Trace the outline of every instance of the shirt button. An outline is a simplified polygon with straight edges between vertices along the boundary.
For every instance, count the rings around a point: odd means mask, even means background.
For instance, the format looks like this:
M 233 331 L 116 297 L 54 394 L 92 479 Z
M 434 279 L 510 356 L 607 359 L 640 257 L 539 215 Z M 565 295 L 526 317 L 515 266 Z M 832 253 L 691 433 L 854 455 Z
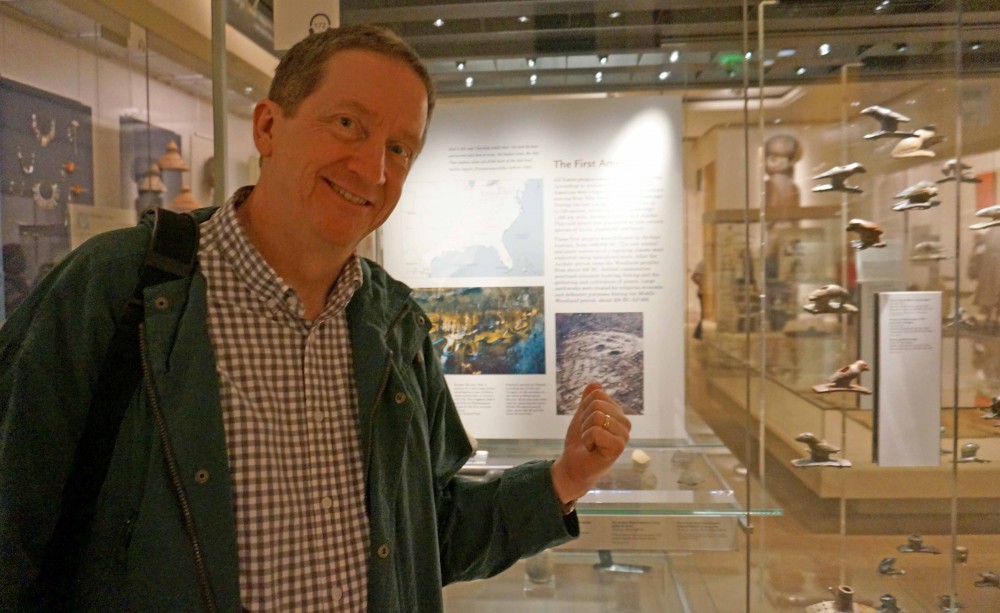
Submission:
M 331 597 L 334 602 L 339 602 L 343 597 L 343 590 L 338 586 L 333 586 L 331 593 Z
M 209 479 L 209 472 L 205 469 L 200 469 L 195 472 L 194 478 L 196 483 L 201 484 L 207 483 Z
M 390 552 L 388 544 L 383 544 L 378 547 L 377 552 L 378 556 L 383 559 L 388 557 Z
M 396 404 L 403 404 L 406 400 L 406 394 L 402 392 L 397 392 L 394 397 Z
M 156 309 L 161 310 L 166 310 L 169 306 L 169 300 L 164 296 L 159 296 L 154 299 L 154 305 Z
M 321 501 L 321 508 L 325 510 L 330 510 L 333 506 L 333 499 L 330 497 L 324 497 Z

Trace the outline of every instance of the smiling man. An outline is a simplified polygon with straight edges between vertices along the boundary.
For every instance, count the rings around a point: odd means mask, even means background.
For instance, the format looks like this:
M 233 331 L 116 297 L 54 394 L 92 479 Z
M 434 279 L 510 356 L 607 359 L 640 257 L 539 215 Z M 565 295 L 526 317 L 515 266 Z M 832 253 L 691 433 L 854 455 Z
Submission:
M 39 602 L 76 611 L 441 611 L 441 587 L 449 582 L 491 576 L 526 556 L 579 534 L 573 504 L 623 452 L 631 426 L 623 411 L 595 382 L 587 387 L 568 427 L 562 455 L 555 461 L 530 462 L 484 482 L 456 475 L 473 452 L 428 339 L 429 320 L 409 296 L 409 288 L 355 253 L 358 243 L 391 215 L 422 145 L 435 100 L 430 75 L 410 47 L 386 29 L 354 25 L 312 35 L 289 51 L 279 65 L 269 96 L 254 108 L 254 140 L 263 160 L 259 184 L 239 189 L 223 207 L 195 212 L 201 231 L 195 275 L 147 290 L 142 349 L 144 378 L 125 415 L 89 533 L 67 593 L 49 588 L 39 571 L 54 530 L 59 504 L 111 333 L 116 309 L 134 288 L 150 234 L 149 225 L 99 236 L 68 256 L 1 329 L 0 548 L 0 609 L 36 608 Z

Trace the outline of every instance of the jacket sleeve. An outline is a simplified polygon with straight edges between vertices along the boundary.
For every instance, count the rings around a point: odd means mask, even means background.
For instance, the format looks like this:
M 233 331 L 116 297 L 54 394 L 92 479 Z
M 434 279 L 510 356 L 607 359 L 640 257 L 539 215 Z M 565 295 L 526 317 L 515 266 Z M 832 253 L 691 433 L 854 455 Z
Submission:
M 129 294 L 142 258 L 142 250 L 123 250 L 123 232 L 138 233 L 131 229 L 99 236 L 72 253 L 45 277 L 0 329 L 0 560 L 0 610 L 16 610 L 38 573 L 41 556 L 57 522 L 64 484 L 70 470 L 100 366 L 114 328 L 113 305 L 122 305 Z M 120 271 L 133 270 L 132 276 Z
M 575 512 L 564 516 L 551 481 L 551 461 L 532 461 L 506 470 L 501 476 L 486 480 L 474 479 L 456 474 L 474 450 L 448 389 L 432 346 L 426 341 L 423 350 L 433 420 L 430 426 L 433 461 L 437 488 L 438 527 L 443 584 L 492 576 L 504 570 L 520 559 L 579 536 L 579 526 Z

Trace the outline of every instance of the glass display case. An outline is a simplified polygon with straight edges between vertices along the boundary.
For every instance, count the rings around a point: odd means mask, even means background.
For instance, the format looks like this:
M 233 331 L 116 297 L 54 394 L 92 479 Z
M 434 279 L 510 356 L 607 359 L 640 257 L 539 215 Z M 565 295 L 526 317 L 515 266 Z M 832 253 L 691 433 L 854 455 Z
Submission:
M 629 213 L 622 201 L 663 196 L 645 183 L 616 193 L 597 180 L 559 193 L 563 200 L 615 208 L 592 226 L 673 227 L 687 273 L 699 272 L 698 286 L 664 271 L 678 262 L 660 255 L 629 255 L 628 265 L 651 266 L 670 291 L 661 317 L 684 331 L 676 346 L 633 352 L 647 382 L 675 375 L 683 379 L 679 437 L 648 436 L 640 430 L 615 466 L 577 505 L 582 538 L 518 563 L 495 578 L 445 587 L 447 611 L 816 611 L 849 593 L 856 610 L 973 613 L 1000 610 L 1000 216 L 997 175 L 1000 171 L 1000 6 L 981 1 L 732 2 L 704 6 L 667 2 L 603 11 L 588 3 L 341 3 L 341 22 L 376 21 L 397 28 L 427 60 L 444 106 L 537 105 L 552 97 L 569 110 L 582 100 L 607 102 L 610 116 L 645 97 L 677 100 L 682 152 L 667 171 L 681 201 L 673 217 Z M 4 285 L 0 321 L 61 256 L 97 232 L 132 224 L 147 205 L 186 209 L 218 202 L 236 187 L 256 181 L 258 162 L 251 136 L 252 104 L 265 93 L 278 55 L 230 28 L 221 53 L 213 58 L 209 3 L 270 26 L 272 2 L 190 3 L 201 24 L 180 18 L 164 2 L 0 1 L 0 221 Z M 463 474 L 485 480 L 524 460 L 557 457 L 561 440 L 492 437 L 486 432 Z M 567 233 L 558 237 L 574 249 L 558 266 L 603 265 Z M 461 178 L 447 185 L 415 184 L 423 204 L 462 184 Z M 536 414 L 541 391 L 525 386 L 518 411 Z M 551 246 L 530 245 L 540 269 L 556 267 Z M 545 225 L 576 224 L 583 218 L 546 209 Z M 608 240 L 641 251 L 654 243 L 645 235 Z M 537 163 L 537 150 L 504 151 L 519 164 Z M 362 253 L 385 261 L 372 237 Z M 448 162 L 482 165 L 448 149 Z M 511 276 L 524 287 L 536 285 L 530 274 Z M 454 389 L 469 398 L 482 389 L 468 386 Z M 473 19 L 467 13 L 488 10 L 502 13 Z M 496 345 L 500 332 L 476 340 Z M 654 157 L 651 143 L 635 159 Z M 521 226 L 524 245 L 534 237 Z

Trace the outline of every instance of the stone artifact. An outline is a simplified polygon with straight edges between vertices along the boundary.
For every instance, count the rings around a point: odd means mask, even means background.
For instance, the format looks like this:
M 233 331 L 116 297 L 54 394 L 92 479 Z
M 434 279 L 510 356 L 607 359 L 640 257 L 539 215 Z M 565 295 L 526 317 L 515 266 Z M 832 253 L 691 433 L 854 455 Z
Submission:
M 923 545 L 923 537 L 919 534 L 910 534 L 906 544 L 898 546 L 897 550 L 902 553 L 917 553 L 940 554 L 940 550 L 935 547 Z
M 980 447 L 979 443 L 970 442 L 962 445 L 959 457 L 955 459 L 955 463 L 989 463 L 991 460 L 982 459 L 977 457 L 977 453 Z
M 980 579 L 975 582 L 975 587 L 989 587 L 1000 588 L 1000 575 L 994 572 L 988 571 L 979 572 Z
M 904 200 L 891 208 L 895 211 L 906 211 L 914 209 L 926 209 L 940 205 L 940 201 L 936 199 L 939 190 L 935 184 L 928 181 L 920 181 L 895 195 L 893 199 Z
M 936 153 L 929 148 L 945 140 L 945 137 L 937 135 L 936 129 L 933 125 L 929 125 L 914 131 L 912 136 L 902 138 L 895 146 L 889 154 L 895 158 L 920 157 L 935 157 Z
M 937 184 L 959 180 L 963 183 L 981 183 L 982 180 L 965 171 L 971 170 L 972 167 L 960 162 L 956 159 L 951 159 L 942 166 L 942 172 L 946 177 L 936 180 Z
M 977 230 L 986 229 L 1000 224 L 1000 205 L 994 205 L 977 210 L 975 214 L 977 217 L 988 218 L 989 220 L 987 221 L 976 223 L 969 226 L 970 229 Z
M 834 191 L 852 193 L 862 193 L 863 190 L 859 187 L 845 184 L 848 179 L 855 174 L 867 172 L 865 168 L 862 164 L 856 162 L 848 164 L 834 167 L 812 178 L 815 180 L 828 179 L 828 183 L 817 186 L 812 189 L 813 192 L 821 192 Z
M 856 360 L 856 361 L 837 370 L 829 376 L 826 383 L 813 386 L 813 391 L 817 393 L 842 392 L 858 392 L 864 394 L 872 394 L 871 390 L 854 383 L 854 380 L 858 379 L 862 373 L 870 369 L 867 363 L 863 360 Z
M 829 456 L 840 453 L 841 449 L 817 437 L 813 433 L 806 432 L 798 435 L 795 439 L 796 441 L 806 443 L 810 454 L 810 458 L 799 458 L 792 460 L 792 465 L 803 468 L 818 466 L 826 466 L 842 468 L 851 467 L 851 462 L 846 459 L 834 459 Z
M 881 606 L 877 609 L 878 613 L 902 613 L 902 610 L 898 606 L 895 597 L 890 594 L 884 594 L 880 599 Z
M 895 557 L 890 556 L 882 559 L 878 566 L 878 574 L 885 576 L 898 576 L 903 575 L 907 572 L 901 569 L 897 569 L 894 565 L 896 561 Z
M 854 590 L 848 586 L 841 585 L 836 588 L 830 588 L 835 600 L 822 602 L 806 607 L 805 612 L 808 613 L 877 613 L 877 610 L 870 606 L 861 604 L 857 604 L 853 602 Z
M 839 313 L 853 313 L 858 311 L 857 307 L 846 302 L 849 295 L 848 291 L 840 285 L 833 284 L 829 284 L 811 292 L 807 297 L 810 302 L 803 306 L 803 309 L 814 314 Z
M 882 248 L 887 245 L 879 240 L 883 232 L 879 226 L 875 223 L 870 221 L 858 218 L 853 218 L 848 224 L 845 230 L 854 232 L 859 235 L 859 239 L 851 242 L 851 244 L 855 249 L 860 250 L 866 249 L 871 247 L 878 248 Z
M 898 127 L 900 123 L 909 122 L 910 118 L 887 108 L 875 105 L 867 107 L 861 111 L 862 115 L 870 116 L 878 121 L 880 125 L 880 129 L 865 135 L 864 139 L 896 138 L 900 138 L 913 136 L 913 132 L 899 131 Z

